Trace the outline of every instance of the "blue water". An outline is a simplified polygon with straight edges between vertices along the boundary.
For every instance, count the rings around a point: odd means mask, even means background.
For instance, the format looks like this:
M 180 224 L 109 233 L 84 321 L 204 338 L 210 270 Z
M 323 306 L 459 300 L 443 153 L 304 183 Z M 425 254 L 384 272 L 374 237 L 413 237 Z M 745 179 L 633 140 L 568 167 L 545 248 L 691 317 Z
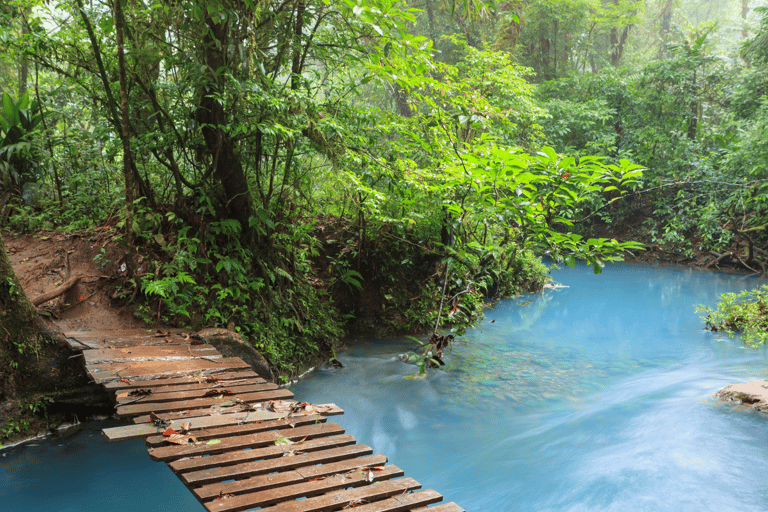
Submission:
M 0 510 L 4 512 L 185 512 L 206 511 L 202 506 L 164 463 L 154 462 L 149 459 L 143 439 L 109 444 L 101 432 L 102 428 L 123 424 L 121 422 L 88 422 L 78 427 L 63 431 L 58 436 L 0 450 Z
M 429 488 L 434 488 L 469 511 L 768 511 L 768 416 L 741 410 L 712 398 L 713 393 L 729 383 L 768 377 L 766 350 L 745 350 L 740 341 L 706 332 L 693 307 L 700 302 L 714 306 L 720 294 L 760 285 L 756 278 L 678 269 L 654 269 L 632 266 L 614 266 L 595 277 L 589 268 L 565 269 L 554 274 L 554 279 L 569 287 L 498 303 L 480 327 L 455 345 L 450 357 L 453 370 L 432 373 L 424 379 L 406 379 L 418 370 L 395 357 L 415 343 L 406 340 L 360 341 L 338 356 L 347 367 L 316 372 L 292 388 L 299 398 L 316 402 L 335 401 L 347 411 L 339 421 L 351 433 Z
M 455 344 L 449 356 L 452 370 L 430 372 L 426 378 L 415 378 L 419 369 L 396 358 L 416 344 L 407 339 L 357 341 L 339 356 L 346 368 L 315 371 L 292 388 L 299 399 L 317 403 L 336 402 L 347 412 L 335 419 L 362 443 L 370 445 L 428 488 L 434 488 L 469 511 L 768 511 L 768 417 L 716 401 L 711 394 L 728 383 L 768 377 L 767 351 L 746 349 L 736 340 L 704 331 L 693 306 L 700 303 L 715 305 L 721 293 L 749 288 L 764 283 L 755 278 L 678 269 L 655 269 L 627 265 L 610 267 L 596 277 L 589 268 L 565 269 L 554 274 L 555 280 L 569 287 L 497 303 L 480 327 Z M 0 511 L 189 511 L 204 510 L 164 464 L 151 462 L 142 441 L 108 444 L 99 432 L 104 424 L 95 424 L 58 438 L 0 451 Z

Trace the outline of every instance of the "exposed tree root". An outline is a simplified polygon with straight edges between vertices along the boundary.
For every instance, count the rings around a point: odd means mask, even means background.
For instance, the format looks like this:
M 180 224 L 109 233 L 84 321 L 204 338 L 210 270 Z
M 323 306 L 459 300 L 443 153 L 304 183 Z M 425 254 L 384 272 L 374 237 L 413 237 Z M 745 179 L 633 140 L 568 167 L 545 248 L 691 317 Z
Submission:
M 72 278 L 53 290 L 42 294 L 35 298 L 30 301 L 34 306 L 38 306 L 46 302 L 63 294 L 76 285 L 81 280 L 83 276 L 77 276 Z

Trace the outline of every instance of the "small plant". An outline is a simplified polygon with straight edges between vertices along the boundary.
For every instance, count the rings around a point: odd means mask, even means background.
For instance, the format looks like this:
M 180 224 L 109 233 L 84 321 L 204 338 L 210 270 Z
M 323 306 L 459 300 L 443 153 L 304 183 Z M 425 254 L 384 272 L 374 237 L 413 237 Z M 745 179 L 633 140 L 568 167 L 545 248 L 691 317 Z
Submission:
M 721 296 L 722 300 L 714 311 L 708 306 L 698 305 L 695 312 L 707 314 L 701 318 L 706 322 L 705 328 L 713 332 L 724 331 L 732 337 L 738 332 L 742 334 L 743 341 L 749 345 L 754 347 L 765 344 L 768 339 L 768 285 L 752 290 L 747 290 L 740 293 L 728 293 Z
M 112 261 L 106 257 L 106 250 L 103 246 L 99 253 L 94 256 L 93 261 L 98 264 L 101 270 L 102 270 Z

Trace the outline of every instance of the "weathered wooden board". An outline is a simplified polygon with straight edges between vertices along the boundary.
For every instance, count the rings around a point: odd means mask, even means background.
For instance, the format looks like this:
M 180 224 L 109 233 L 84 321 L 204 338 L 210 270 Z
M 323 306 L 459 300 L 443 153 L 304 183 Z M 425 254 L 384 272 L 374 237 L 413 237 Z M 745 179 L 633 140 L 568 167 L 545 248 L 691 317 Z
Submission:
M 324 495 L 308 498 L 303 500 L 280 503 L 272 507 L 264 508 L 264 512 L 326 512 L 330 510 L 336 510 L 353 505 L 357 505 L 365 501 L 381 500 L 413 490 L 421 488 L 421 484 L 412 478 L 406 477 L 382 482 L 344 491 L 330 492 Z M 204 504 L 212 512 L 219 512 L 219 508 L 212 508 L 214 504 L 228 500 L 217 500 Z
M 259 383 L 246 386 L 237 386 L 219 385 L 220 383 L 214 387 L 210 385 L 206 388 L 193 390 L 177 391 L 168 391 L 162 390 L 158 392 L 152 392 L 143 399 L 141 404 L 172 402 L 188 400 L 198 398 L 203 398 L 225 394 L 232 399 L 238 398 L 243 394 L 257 392 L 274 390 L 280 387 L 273 383 Z M 136 398 L 131 396 L 129 391 L 124 391 L 117 396 L 117 406 L 133 401 Z
M 412 512 L 466 512 L 463 508 L 452 502 L 432 507 L 421 507 L 413 509 L 412 508 Z M 364 510 L 360 510 L 360 512 L 367 512 Z
M 287 416 L 283 413 L 278 413 L 270 411 L 258 411 L 254 412 L 242 412 L 212 416 L 190 417 L 170 425 L 177 429 L 181 423 L 190 422 L 190 430 L 194 432 L 200 429 L 205 429 L 260 422 L 268 423 L 274 421 L 284 420 Z M 167 428 L 160 428 L 149 422 L 104 429 L 102 431 L 110 442 L 143 438 L 155 435 Z M 327 408 L 321 416 L 311 415 L 305 418 L 318 418 L 316 422 L 325 422 L 324 417 L 343 414 L 343 410 L 334 404 L 323 404 L 318 407 Z M 297 419 L 302 417 L 298 415 Z
M 179 476 L 185 484 L 189 486 L 205 485 L 232 479 L 242 479 L 270 473 L 295 469 L 299 467 L 315 464 L 325 464 L 372 454 L 373 450 L 369 446 L 360 444 L 346 446 L 307 453 L 302 451 L 300 446 L 295 448 L 291 455 L 278 458 L 251 462 L 228 466 L 185 473 Z
M 192 492 L 202 501 L 214 499 L 221 495 L 231 495 L 242 494 L 246 492 L 259 491 L 294 483 L 325 477 L 332 474 L 348 472 L 360 468 L 381 466 L 387 463 L 387 458 L 383 455 L 375 455 L 371 456 L 361 457 L 302 468 L 298 470 L 285 471 L 275 466 L 275 471 L 281 471 L 278 473 L 264 474 L 232 482 L 215 483 L 192 488 Z M 318 460 L 325 461 L 322 455 L 319 459 L 313 455 L 326 453 L 329 451 L 305 453 L 301 456 L 306 464 L 315 464 Z M 276 463 L 297 457 L 284 457 L 271 460 Z
M 282 457 L 294 450 L 291 445 L 272 445 L 267 447 L 248 450 L 242 450 L 207 456 L 201 456 L 176 460 L 168 463 L 169 467 L 177 473 L 200 470 L 222 466 L 234 465 L 240 463 L 265 459 Z M 349 435 L 334 436 L 318 438 L 305 441 L 301 444 L 300 450 L 305 453 L 335 447 L 356 444 L 355 438 Z
M 443 497 L 437 492 L 431 489 L 422 491 L 394 496 L 390 498 L 363 505 L 356 505 L 353 510 L 356 512 L 390 512 L 423 511 L 448 512 L 448 510 L 442 510 L 442 505 L 432 508 L 425 507 L 427 505 L 442 501 Z
M 105 383 L 103 386 L 107 391 L 113 391 L 118 392 L 125 389 L 146 388 L 153 388 L 170 386 L 199 385 L 197 386 L 211 385 L 205 382 L 205 378 L 210 375 L 216 378 L 218 382 L 231 381 L 238 381 L 243 379 L 256 378 L 260 379 L 264 382 L 256 373 L 251 370 L 237 370 L 239 371 L 210 373 L 208 372 L 203 372 L 199 375 L 192 374 L 179 377 L 167 377 L 154 379 L 150 378 L 139 380 L 124 379 L 128 381 L 119 380 Z
M 154 396 L 160 393 L 172 393 L 186 391 L 192 391 L 214 389 L 226 389 L 230 387 L 252 386 L 258 384 L 263 384 L 268 381 L 260 377 L 251 377 L 227 380 L 222 380 L 211 377 L 214 381 L 206 381 L 204 378 L 196 379 L 192 382 L 173 385 L 159 386 L 139 386 L 143 389 L 149 389 Z M 117 390 L 118 395 L 123 392 L 128 390 Z
M 310 415 L 294 418 L 269 421 L 254 421 L 240 425 L 236 425 L 198 430 L 189 430 L 198 441 L 204 441 L 249 434 L 270 430 L 289 429 L 301 426 L 323 423 L 327 421 L 323 416 L 315 415 Z M 147 447 L 163 446 L 167 446 L 167 436 L 161 435 L 154 435 L 145 440 Z M 187 422 L 176 422 L 171 426 L 177 429 Z
M 199 409 L 221 406 L 225 404 L 234 404 L 236 399 L 249 404 L 263 402 L 271 400 L 280 400 L 293 398 L 293 393 L 287 389 L 281 388 L 261 392 L 245 393 L 226 396 L 185 400 L 171 402 L 149 403 L 145 404 L 141 402 L 117 407 L 117 416 L 122 417 L 130 417 L 145 414 L 152 412 L 159 414 L 168 412 L 169 413 L 180 411 L 192 411 Z
M 218 444 L 210 444 L 204 443 L 197 445 L 193 444 L 168 446 L 148 449 L 149 454 L 152 459 L 158 461 L 169 461 L 185 457 L 190 457 L 202 455 L 210 455 L 230 451 L 261 447 L 273 444 L 279 439 L 283 438 L 296 442 L 304 438 L 309 439 L 344 434 L 344 429 L 334 422 L 309 426 L 298 427 L 289 431 L 270 431 L 254 434 L 221 439 Z M 295 446 L 291 445 L 295 449 L 300 449 L 297 442 Z
M 240 369 L 250 369 L 249 365 L 239 358 L 204 359 L 198 359 L 174 362 L 150 361 L 109 364 L 96 364 L 87 366 L 87 370 L 90 376 L 99 384 L 124 379 L 136 380 L 149 379 L 155 379 L 161 376 L 176 377 L 202 372 L 230 371 Z
M 72 337 L 68 336 L 64 336 L 64 341 L 69 345 L 70 349 L 79 351 L 82 350 L 87 350 L 92 348 L 91 346 L 76 339 Z
M 257 507 L 264 507 L 272 504 L 295 499 L 320 495 L 349 487 L 370 486 L 369 476 L 363 472 L 354 471 L 346 474 L 339 473 L 324 479 L 299 483 L 261 491 L 205 502 L 204 506 L 211 512 L 235 512 Z M 402 476 L 403 472 L 400 468 L 390 465 L 383 468 L 379 471 L 372 472 L 372 482 L 378 482 Z
M 93 349 L 97 349 L 132 346 L 151 345 L 189 345 L 192 343 L 199 344 L 199 340 L 186 339 L 178 333 L 173 333 L 169 336 L 158 336 L 157 331 L 147 330 L 144 334 L 140 331 L 130 330 L 104 330 L 102 331 L 85 331 L 67 332 L 67 336 L 72 338 Z
M 89 365 L 98 364 L 107 364 L 149 360 L 158 361 L 178 361 L 206 357 L 216 359 L 222 356 L 214 347 L 207 345 L 186 346 L 172 345 L 170 346 L 144 346 L 108 349 L 97 349 L 84 351 L 85 362 Z

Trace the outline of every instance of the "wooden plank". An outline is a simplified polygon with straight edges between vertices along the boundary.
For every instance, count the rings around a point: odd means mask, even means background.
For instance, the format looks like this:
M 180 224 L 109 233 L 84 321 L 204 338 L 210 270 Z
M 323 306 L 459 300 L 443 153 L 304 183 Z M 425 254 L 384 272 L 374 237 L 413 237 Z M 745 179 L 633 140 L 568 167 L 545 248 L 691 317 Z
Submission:
M 251 370 L 242 370 L 230 372 L 221 372 L 213 373 L 203 372 L 199 375 L 190 375 L 173 378 L 144 379 L 133 381 L 128 378 L 129 382 L 123 382 L 123 379 L 102 384 L 107 391 L 113 391 L 117 392 L 125 389 L 146 388 L 148 387 L 153 388 L 169 386 L 200 385 L 210 385 L 202 382 L 209 375 L 214 376 L 219 382 L 252 378 L 260 378 L 256 373 Z
M 229 466 L 244 462 L 273 458 L 283 457 L 292 450 L 291 445 L 274 445 L 264 448 L 236 451 L 215 455 L 178 459 L 167 464 L 175 472 L 180 473 L 222 466 Z M 304 441 L 301 446 L 301 452 L 307 452 L 321 450 L 333 447 L 355 444 L 356 440 L 350 434 L 337 436 L 325 437 Z
M 286 431 L 270 431 L 254 434 L 221 439 L 221 443 L 213 444 L 202 443 L 198 445 L 192 444 L 167 446 L 147 449 L 152 459 L 158 461 L 168 461 L 185 457 L 217 454 L 222 452 L 261 447 L 273 444 L 280 438 L 285 438 L 295 442 L 304 438 L 311 439 L 342 434 L 345 430 L 336 423 L 326 423 L 315 425 L 300 427 Z
M 463 508 L 452 502 L 432 507 L 423 507 L 417 508 L 412 510 L 412 512 L 466 512 Z M 364 510 L 360 512 L 365 512 Z
M 86 364 L 120 363 L 133 361 L 150 360 L 177 361 L 205 357 L 214 358 L 220 358 L 221 354 L 213 347 L 207 345 L 187 346 L 173 345 L 169 346 L 144 346 L 109 349 L 86 350 L 84 354 Z
M 144 404 L 140 402 L 128 405 L 118 406 L 116 412 L 117 416 L 122 417 L 130 417 L 155 412 L 156 414 L 167 413 L 178 411 L 191 411 L 195 409 L 199 409 L 208 408 L 230 403 L 234 404 L 236 399 L 249 404 L 263 402 L 271 400 L 280 400 L 293 398 L 293 393 L 286 389 L 283 388 L 260 392 L 237 394 L 236 395 L 206 398 L 201 398 L 171 402 L 153 403 L 148 403 Z
M 302 466 L 317 464 L 325 464 L 372 454 L 373 450 L 369 446 L 361 444 L 334 448 L 308 453 L 301 452 L 301 445 L 295 448 L 292 456 L 286 456 L 275 459 L 262 460 L 221 467 L 189 472 L 180 475 L 181 480 L 188 486 L 194 486 L 210 484 L 226 480 L 250 478 L 259 475 L 295 469 Z
M 264 507 L 272 504 L 295 499 L 320 495 L 346 488 L 363 486 L 370 487 L 378 487 L 378 485 L 370 485 L 367 475 L 357 472 L 342 474 L 336 474 L 331 477 L 315 481 L 304 482 L 227 498 L 207 502 L 203 505 L 211 512 L 236 512 L 256 507 Z M 395 466 L 386 466 L 380 471 L 373 472 L 373 481 L 378 482 L 398 477 L 403 475 L 403 471 Z M 309 500 L 302 500 L 299 504 Z
M 191 489 L 194 494 L 202 501 L 213 499 L 222 495 L 234 495 L 252 491 L 264 490 L 301 481 L 307 481 L 313 478 L 318 478 L 336 473 L 341 473 L 364 467 L 380 466 L 386 464 L 387 458 L 383 455 L 373 455 L 317 465 L 300 470 L 282 471 L 280 473 L 264 474 L 232 482 L 214 483 Z M 324 452 L 304 453 L 302 463 L 314 464 L 317 459 L 313 457 L 314 453 L 328 453 Z M 275 461 L 291 460 L 297 457 L 283 457 Z
M 88 365 L 87 370 L 91 377 L 99 384 L 124 379 L 138 380 L 149 379 L 155 379 L 162 375 L 170 377 L 178 377 L 199 372 L 206 372 L 229 371 L 240 369 L 250 369 L 250 366 L 239 358 L 203 359 L 198 359 L 175 362 L 149 361 L 130 363 L 102 364 Z
M 169 393 L 187 391 L 192 391 L 214 389 L 226 389 L 232 387 L 250 386 L 258 384 L 263 384 L 268 381 L 260 377 L 247 377 L 244 378 L 224 380 L 218 379 L 212 382 L 205 381 L 205 378 L 196 378 L 191 382 L 161 386 L 137 386 L 143 389 L 148 389 L 155 395 L 162 393 Z M 125 391 L 130 391 L 130 389 L 116 390 L 119 394 Z M 146 381 L 139 381 L 139 383 Z
M 424 511 L 449 512 L 440 510 L 442 506 L 431 508 L 425 506 L 442 501 L 443 497 L 441 494 L 430 489 L 413 493 L 399 495 L 386 499 L 363 505 L 356 505 L 353 512 L 387 512 Z
M 68 336 L 64 336 L 64 341 L 67 343 L 71 350 L 81 351 L 82 350 L 88 350 L 92 348 L 91 346 L 80 341 L 75 338 Z
M 200 340 L 185 339 L 185 337 L 177 333 L 169 336 L 156 336 L 157 331 L 148 330 L 144 333 L 134 330 L 104 330 L 102 331 L 70 331 L 65 333 L 66 336 L 77 340 L 93 349 L 97 349 L 132 346 L 155 345 L 190 345 L 193 341 L 200 344 Z M 165 338 L 170 338 L 170 342 Z
M 215 388 L 211 385 L 207 388 L 196 389 L 180 391 L 166 391 L 152 392 L 143 399 L 141 404 L 170 402 L 200 398 L 204 398 L 207 393 L 213 393 L 220 394 L 225 390 L 236 394 L 233 395 L 227 395 L 230 399 L 239 398 L 241 394 L 274 390 L 280 387 L 273 383 L 265 383 L 253 384 L 246 386 L 234 386 L 220 385 L 218 382 Z M 117 398 L 117 405 L 119 406 L 125 403 L 134 401 L 136 397 L 131 397 L 128 391 L 123 391 Z
M 263 431 L 295 428 L 296 426 L 300 426 L 324 423 L 328 420 L 322 416 L 318 415 L 310 415 L 301 417 L 268 421 L 253 421 L 240 425 L 236 425 L 197 430 L 189 429 L 198 441 L 204 441 L 254 433 Z M 153 435 L 145 440 L 147 447 L 163 446 L 167 446 L 167 437 L 162 435 Z M 183 422 L 175 422 L 171 427 L 178 428 Z
M 265 508 L 263 512 L 324 512 L 357 505 L 364 501 L 372 501 L 381 500 L 413 490 L 421 488 L 420 484 L 412 478 L 408 477 L 381 482 L 374 485 L 366 485 L 362 487 L 345 491 L 331 492 L 321 496 L 313 497 L 298 501 L 292 501 L 278 504 L 272 507 Z M 207 508 L 213 512 L 214 510 L 208 506 L 226 500 L 218 500 L 205 504 Z
M 286 419 L 286 414 L 269 411 L 256 411 L 254 412 L 242 412 L 213 416 L 191 417 L 183 420 L 191 425 L 190 430 L 195 431 L 202 429 L 244 424 L 255 422 L 268 422 Z M 165 428 L 161 429 L 149 422 L 103 429 L 102 432 L 110 442 L 143 438 L 155 435 L 165 430 Z M 319 407 L 329 408 L 321 416 L 315 415 L 306 416 L 309 418 L 318 418 L 317 422 L 324 422 L 326 416 L 330 416 L 343 414 L 343 410 L 334 404 L 323 404 Z M 178 427 L 178 424 L 173 424 L 172 427 Z

